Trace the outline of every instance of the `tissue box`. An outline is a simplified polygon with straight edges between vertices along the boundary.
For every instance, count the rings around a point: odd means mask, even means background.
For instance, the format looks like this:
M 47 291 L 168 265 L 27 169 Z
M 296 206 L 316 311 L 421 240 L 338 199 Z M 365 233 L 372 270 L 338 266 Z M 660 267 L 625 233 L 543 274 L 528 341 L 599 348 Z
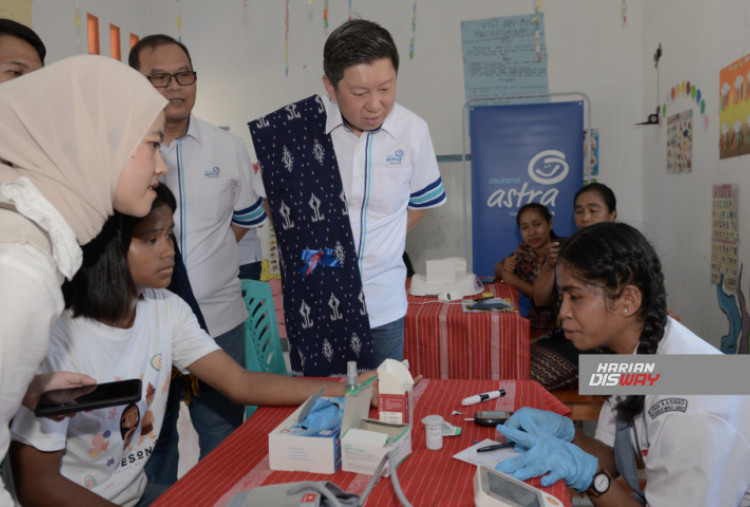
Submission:
M 273 430 L 268 434 L 269 446 L 269 466 L 271 470 L 296 471 L 333 474 L 341 464 L 340 430 L 334 431 L 323 431 L 314 435 L 297 435 L 291 432 L 292 428 L 298 421 L 299 417 L 303 410 L 308 404 L 312 404 L 320 395 L 316 394 L 310 398 Z
M 411 424 L 413 420 L 413 402 L 412 397 L 413 379 L 407 367 L 400 362 L 392 359 L 386 359 L 378 368 L 379 389 L 378 400 L 379 419 L 384 422 L 395 423 L 404 423 Z
M 342 464 L 342 470 L 373 475 L 384 455 L 395 449 L 396 467 L 411 453 L 411 427 L 407 424 L 394 424 L 366 418 L 370 404 L 372 384 L 368 382 L 358 390 L 347 396 L 341 440 Z M 388 476 L 389 472 L 386 465 L 382 470 L 382 475 Z

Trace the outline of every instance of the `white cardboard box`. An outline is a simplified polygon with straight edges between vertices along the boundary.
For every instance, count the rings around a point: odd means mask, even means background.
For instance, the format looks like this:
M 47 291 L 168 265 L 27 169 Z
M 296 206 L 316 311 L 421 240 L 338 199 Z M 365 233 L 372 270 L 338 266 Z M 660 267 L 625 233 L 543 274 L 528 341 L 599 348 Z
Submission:
M 373 475 L 383 456 L 392 450 L 395 450 L 396 467 L 412 452 L 411 435 L 411 426 L 407 424 L 395 424 L 361 417 L 368 414 L 372 387 L 369 381 L 363 388 L 347 397 L 341 441 L 342 463 L 342 470 Z M 382 475 L 389 476 L 387 465 L 383 468 Z
M 378 409 L 380 422 L 413 424 L 413 379 L 407 367 L 401 362 L 391 359 L 386 359 L 378 368 L 379 389 L 378 396 Z
M 312 435 L 296 435 L 292 430 L 306 406 L 313 404 L 318 395 L 312 396 L 273 430 L 268 434 L 269 444 L 269 466 L 272 470 L 295 471 L 330 474 L 334 473 L 342 463 L 342 448 L 341 437 L 350 428 L 364 429 L 369 432 L 396 433 L 396 440 L 401 445 L 408 443 L 408 452 L 402 453 L 404 457 L 411 452 L 411 437 L 408 424 L 376 426 L 367 426 L 373 423 L 382 424 L 381 422 L 367 419 L 375 376 L 358 388 L 354 393 L 347 395 L 341 429 L 334 431 L 325 431 Z M 372 471 L 376 467 L 385 450 L 378 456 Z
M 341 463 L 340 430 L 332 431 L 323 431 L 318 434 L 305 436 L 294 434 L 292 430 L 304 408 L 310 403 L 314 403 L 318 395 L 314 395 L 298 408 L 280 424 L 268 434 L 269 444 L 269 466 L 271 470 L 298 471 L 331 474 L 337 470 Z

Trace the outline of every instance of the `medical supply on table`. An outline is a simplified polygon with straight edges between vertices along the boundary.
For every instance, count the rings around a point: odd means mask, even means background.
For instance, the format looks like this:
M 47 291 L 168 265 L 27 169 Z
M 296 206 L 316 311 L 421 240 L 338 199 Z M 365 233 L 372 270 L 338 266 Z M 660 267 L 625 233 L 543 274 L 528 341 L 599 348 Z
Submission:
M 484 426 L 497 426 L 498 424 L 502 424 L 511 416 L 512 412 L 498 411 L 479 411 L 474 414 L 473 420 L 477 425 Z
M 409 294 L 416 296 L 432 296 L 444 294 L 451 294 L 451 300 L 459 300 L 463 297 L 479 294 L 484 290 L 484 286 L 477 276 L 472 273 L 467 273 L 466 269 L 467 263 L 465 258 L 445 258 L 447 259 L 426 260 L 426 275 L 414 274 L 409 289 Z
M 414 410 L 413 395 L 414 380 L 406 365 L 401 362 L 389 358 L 383 361 L 377 369 L 378 379 L 378 418 L 382 421 L 392 423 L 412 423 Z
M 353 391 L 359 386 L 359 382 L 357 370 L 357 366 L 356 361 L 347 361 L 347 380 L 345 389 L 345 393 L 347 394 Z
M 374 377 L 347 396 L 341 436 L 341 464 L 343 470 L 363 474 L 374 474 L 383 454 L 395 451 L 394 460 L 397 467 L 412 451 L 411 426 L 407 424 L 395 424 L 367 418 L 369 413 Z
M 322 398 L 318 397 L 315 401 L 310 411 L 296 424 L 292 428 L 292 433 L 299 435 L 312 435 L 324 432 L 336 432 L 340 430 L 343 414 L 344 398 Z
M 504 507 L 508 506 L 535 507 L 557 507 L 563 504 L 558 499 L 532 486 L 485 466 L 478 466 L 474 478 L 474 501 L 476 507 Z
M 382 457 L 370 481 L 361 495 L 344 491 L 337 485 L 329 481 L 307 481 L 256 487 L 234 494 L 227 503 L 227 507 L 251 507 L 259 505 L 272 505 L 276 507 L 297 507 L 301 505 L 340 506 L 363 505 L 375 486 L 382 471 L 387 464 L 394 491 L 402 505 L 406 507 L 412 507 L 401 489 L 396 470 L 396 456 L 394 450 Z
M 425 425 L 426 445 L 427 449 L 434 450 L 440 450 L 443 446 L 443 425 L 444 421 L 442 417 L 438 415 L 430 415 L 425 417 L 422 421 Z
M 515 443 L 511 442 L 507 442 L 503 443 L 499 443 L 478 448 L 475 452 L 489 452 L 502 449 L 514 447 Z
M 503 389 L 498 389 L 500 390 L 474 395 L 463 399 L 461 403 L 464 406 L 474 405 L 486 400 L 498 398 L 506 395 L 506 391 Z
M 499 444 L 495 439 L 486 438 L 453 455 L 453 458 L 475 466 L 486 466 L 493 469 L 499 463 L 504 460 L 512 458 L 519 455 L 513 448 L 508 447 L 490 452 L 477 452 L 477 449 Z
M 541 410 L 529 407 L 522 407 L 517 411 L 505 422 L 505 426 L 519 429 L 524 431 L 533 435 L 551 435 L 571 443 L 575 434 L 575 429 L 573 421 L 569 418 L 550 411 Z

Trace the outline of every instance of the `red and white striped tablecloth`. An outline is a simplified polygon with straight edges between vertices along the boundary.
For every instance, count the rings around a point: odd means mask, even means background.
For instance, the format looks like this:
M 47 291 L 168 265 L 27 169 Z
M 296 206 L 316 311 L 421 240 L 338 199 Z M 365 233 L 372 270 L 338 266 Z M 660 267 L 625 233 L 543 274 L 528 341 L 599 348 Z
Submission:
M 441 302 L 435 297 L 420 297 L 408 295 L 409 304 L 405 322 L 404 357 L 409 360 L 410 370 L 415 374 L 422 374 L 425 378 L 440 379 L 490 379 L 497 380 L 503 378 L 529 380 L 529 321 L 516 312 L 491 313 L 487 312 L 464 312 L 460 302 Z M 513 287 L 498 281 L 493 284 L 486 285 L 486 290 L 501 298 L 509 299 L 518 306 L 518 293 Z
M 535 382 L 508 380 L 423 380 L 415 389 L 415 423 L 412 430 L 413 452 L 398 468 L 398 477 L 405 495 L 413 505 L 473 506 L 473 477 L 476 467 L 455 459 L 453 455 L 481 440 L 496 437 L 495 427 L 481 427 L 463 418 L 472 416 L 475 410 L 514 410 L 526 405 L 569 415 L 570 411 L 552 395 Z M 291 413 L 294 407 L 262 407 L 247 421 L 211 453 L 201 461 L 152 505 L 158 506 L 211 505 L 224 506 L 234 494 L 263 485 L 312 480 L 333 482 L 347 492 L 362 493 L 370 479 L 368 475 L 340 471 L 332 475 L 271 471 L 268 466 L 268 433 Z M 435 451 L 426 449 L 422 417 L 437 413 L 451 423 L 462 427 L 462 434 L 455 437 L 445 437 L 443 449 Z M 381 478 L 367 500 L 367 505 L 378 506 L 400 505 L 389 479 Z M 462 407 L 459 402 L 467 396 L 500 388 L 506 389 L 507 396 L 470 407 Z M 562 505 L 571 506 L 571 499 L 567 486 L 560 480 L 552 488 L 542 488 L 560 500 Z M 533 479 L 530 484 L 540 487 L 539 479 Z M 454 410 L 466 413 L 462 415 L 451 415 Z

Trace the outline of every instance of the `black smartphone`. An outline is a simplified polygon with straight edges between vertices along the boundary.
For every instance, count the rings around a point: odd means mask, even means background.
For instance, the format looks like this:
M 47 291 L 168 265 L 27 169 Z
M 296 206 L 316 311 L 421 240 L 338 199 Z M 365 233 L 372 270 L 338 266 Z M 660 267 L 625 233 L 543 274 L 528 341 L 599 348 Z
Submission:
M 131 379 L 49 391 L 43 392 L 34 410 L 35 415 L 41 417 L 60 415 L 132 403 L 140 400 L 142 396 L 142 384 L 141 379 Z
M 477 411 L 474 415 L 474 423 L 481 426 L 496 426 L 505 422 L 512 414 L 512 412 L 500 411 Z

